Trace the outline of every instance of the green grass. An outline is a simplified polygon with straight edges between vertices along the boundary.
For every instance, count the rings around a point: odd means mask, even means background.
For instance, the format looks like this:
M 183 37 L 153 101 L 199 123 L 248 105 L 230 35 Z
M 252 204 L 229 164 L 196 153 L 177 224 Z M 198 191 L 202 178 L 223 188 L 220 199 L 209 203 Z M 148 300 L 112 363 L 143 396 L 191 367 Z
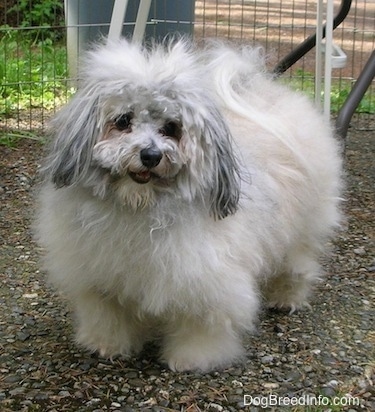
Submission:
M 16 147 L 18 142 L 25 139 L 32 140 L 34 140 L 42 143 L 45 140 L 38 135 L 34 133 L 25 131 L 21 131 L 17 132 L 7 132 L 1 133 L 0 131 L 0 146 L 2 145 L 10 148 L 14 148 Z
M 331 113 L 338 113 L 346 100 L 352 88 L 353 84 L 352 80 L 345 79 L 341 80 L 333 78 L 331 86 Z M 292 78 L 283 78 L 284 83 L 289 85 L 294 89 L 302 92 L 308 95 L 314 100 L 315 83 L 314 85 L 314 74 L 306 72 L 298 68 Z M 366 113 L 375 114 L 375 95 L 369 89 L 365 94 L 357 108 L 355 113 Z
M 36 108 L 48 110 L 54 109 L 64 103 L 70 93 L 66 86 L 67 68 L 66 48 L 63 43 L 59 45 L 54 45 L 51 39 L 36 43 L 32 40 L 23 38 L 20 32 L 9 30 L 0 31 L 0 114 L 9 117 L 21 111 Z

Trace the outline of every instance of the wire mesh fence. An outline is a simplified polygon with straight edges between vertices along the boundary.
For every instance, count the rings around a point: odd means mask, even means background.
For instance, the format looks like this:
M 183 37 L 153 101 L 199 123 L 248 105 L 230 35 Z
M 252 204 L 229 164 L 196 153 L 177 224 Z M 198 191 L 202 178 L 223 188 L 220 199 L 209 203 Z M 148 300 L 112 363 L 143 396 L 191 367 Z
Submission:
M 68 61 L 67 44 L 67 32 L 69 28 L 66 17 L 72 3 L 86 2 L 93 6 L 87 10 L 89 20 L 95 8 L 106 4 L 106 10 L 97 9 L 95 15 L 100 17 L 91 25 L 83 23 L 81 29 L 90 27 L 97 36 L 108 31 L 113 0 L 71 0 L 0 0 L 0 133 L 5 137 L 8 132 L 24 134 L 41 132 L 48 119 L 74 92 L 74 71 Z M 218 37 L 263 46 L 269 58 L 268 63 L 270 70 L 283 57 L 316 30 L 316 3 L 308 0 L 201 0 L 191 1 L 193 14 L 186 13 L 186 0 L 153 0 L 147 31 L 151 36 L 157 32 L 160 37 L 172 31 L 189 32 L 197 38 Z M 354 0 L 347 18 L 334 32 L 334 40 L 348 55 L 346 68 L 333 70 L 332 105 L 333 113 L 338 111 L 375 46 L 375 0 Z M 284 74 L 285 80 L 308 94 L 313 94 L 315 53 L 311 51 Z M 356 127 L 365 128 L 371 127 L 375 106 L 375 88 L 373 83 L 361 103 L 353 122 Z M 127 17 L 125 27 L 131 31 L 139 1 L 129 1 L 133 9 Z M 82 55 L 82 44 L 77 44 L 73 52 Z M 335 11 L 340 5 L 340 1 L 335 1 Z M 90 41 L 96 36 L 86 36 Z

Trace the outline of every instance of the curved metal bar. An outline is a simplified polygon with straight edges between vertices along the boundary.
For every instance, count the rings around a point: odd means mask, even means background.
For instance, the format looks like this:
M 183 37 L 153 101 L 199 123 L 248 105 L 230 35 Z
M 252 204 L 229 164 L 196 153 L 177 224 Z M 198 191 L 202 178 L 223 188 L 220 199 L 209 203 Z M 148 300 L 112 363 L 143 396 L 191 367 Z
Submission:
M 316 32 L 310 36 L 281 60 L 273 70 L 276 75 L 280 75 L 288 69 L 301 58 L 316 45 Z M 349 13 L 351 6 L 352 0 L 342 0 L 339 10 L 333 21 L 333 29 L 339 26 Z M 326 24 L 323 27 L 323 39 L 326 34 Z
M 349 94 L 345 102 L 342 107 L 336 120 L 336 128 L 338 135 L 345 139 L 353 113 L 356 109 L 375 76 L 375 49 L 370 56 L 368 60 L 354 85 Z

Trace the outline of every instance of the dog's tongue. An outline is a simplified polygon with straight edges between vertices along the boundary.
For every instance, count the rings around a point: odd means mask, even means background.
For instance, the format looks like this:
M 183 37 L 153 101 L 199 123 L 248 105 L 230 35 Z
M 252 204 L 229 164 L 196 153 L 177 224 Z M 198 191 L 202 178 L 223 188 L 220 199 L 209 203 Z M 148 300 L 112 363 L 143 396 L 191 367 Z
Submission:
M 150 172 L 148 171 L 145 171 L 143 172 L 136 173 L 138 174 L 136 175 L 142 179 L 146 180 L 150 178 Z
M 138 183 L 148 183 L 151 178 L 151 173 L 148 171 L 144 171 L 132 174 L 131 173 L 131 177 Z

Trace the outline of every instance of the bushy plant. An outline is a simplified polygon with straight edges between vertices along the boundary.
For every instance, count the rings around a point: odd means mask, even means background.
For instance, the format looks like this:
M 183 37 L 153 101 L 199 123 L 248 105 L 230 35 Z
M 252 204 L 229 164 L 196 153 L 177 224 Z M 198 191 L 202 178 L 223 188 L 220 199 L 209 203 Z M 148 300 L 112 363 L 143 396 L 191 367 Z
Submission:
M 53 29 L 63 27 L 63 0 L 18 0 L 7 12 L 7 18 L 10 22 L 15 21 L 18 27 L 28 28 L 28 30 L 23 34 L 31 38 L 35 44 L 42 36 L 44 40 L 48 38 L 54 40 L 58 40 L 61 36 L 61 31 Z M 35 30 L 31 28 L 35 26 Z

